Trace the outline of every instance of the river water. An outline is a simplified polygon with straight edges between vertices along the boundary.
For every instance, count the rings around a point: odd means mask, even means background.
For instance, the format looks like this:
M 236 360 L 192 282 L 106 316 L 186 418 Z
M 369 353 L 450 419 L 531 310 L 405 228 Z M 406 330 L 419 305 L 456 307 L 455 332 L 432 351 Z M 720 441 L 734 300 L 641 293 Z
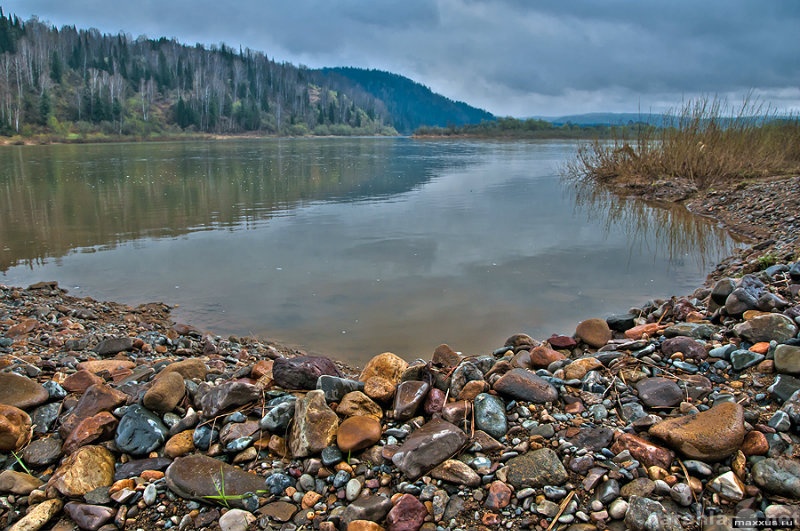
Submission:
M 562 167 L 575 155 L 576 143 L 556 141 L 502 142 L 416 140 L 407 138 L 260 139 L 138 144 L 10 146 L 0 149 L 0 283 L 23 286 L 42 280 L 56 280 L 72 294 L 133 304 L 156 301 L 177 305 L 173 317 L 218 335 L 257 335 L 361 365 L 378 352 L 391 351 L 407 359 L 428 358 L 440 342 L 469 355 L 494 351 L 508 336 L 522 331 L 542 340 L 554 333 L 571 335 L 579 320 L 623 312 L 652 298 L 690 293 L 735 243 L 724 231 L 679 209 L 665 209 L 607 197 L 588 201 L 560 176 Z

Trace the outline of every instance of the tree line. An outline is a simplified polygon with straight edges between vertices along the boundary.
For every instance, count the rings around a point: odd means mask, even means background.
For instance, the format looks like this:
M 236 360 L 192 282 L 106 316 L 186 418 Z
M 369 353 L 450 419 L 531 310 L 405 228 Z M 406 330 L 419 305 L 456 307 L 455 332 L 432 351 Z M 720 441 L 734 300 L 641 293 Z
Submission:
M 218 134 L 256 133 L 287 135 L 393 134 L 392 118 L 383 101 L 354 84 L 345 85 L 320 71 L 269 59 L 265 53 L 246 49 L 235 50 L 224 44 L 209 47 L 199 44 L 188 46 L 171 39 L 134 38 L 126 34 L 102 34 L 96 29 L 78 29 L 73 26 L 56 27 L 43 23 L 35 17 L 24 22 L 14 15 L 6 16 L 0 8 L 0 136 L 54 134 L 68 139 L 94 134 L 146 136 L 185 131 Z

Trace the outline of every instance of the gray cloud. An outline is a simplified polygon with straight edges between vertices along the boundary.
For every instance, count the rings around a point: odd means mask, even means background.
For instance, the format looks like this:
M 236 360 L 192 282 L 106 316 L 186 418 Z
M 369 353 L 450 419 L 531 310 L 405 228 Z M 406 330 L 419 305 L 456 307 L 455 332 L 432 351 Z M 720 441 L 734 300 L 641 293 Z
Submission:
M 749 91 L 777 109 L 800 110 L 800 56 L 796 51 L 796 33 L 800 23 L 800 4 L 794 0 L 706 0 L 640 1 L 550 0 L 407 0 L 401 3 L 384 0 L 296 0 L 292 2 L 245 0 L 226 7 L 209 0 L 142 0 L 135 2 L 100 0 L 6 0 L 4 10 L 26 19 L 33 14 L 58 26 L 96 27 L 105 32 L 174 37 L 188 44 L 223 42 L 266 52 L 272 58 L 312 67 L 345 65 L 384 69 L 406 75 L 453 99 L 462 100 L 504 116 L 552 115 L 594 111 L 657 111 L 679 106 L 682 99 L 705 95 L 717 95 L 738 101 Z

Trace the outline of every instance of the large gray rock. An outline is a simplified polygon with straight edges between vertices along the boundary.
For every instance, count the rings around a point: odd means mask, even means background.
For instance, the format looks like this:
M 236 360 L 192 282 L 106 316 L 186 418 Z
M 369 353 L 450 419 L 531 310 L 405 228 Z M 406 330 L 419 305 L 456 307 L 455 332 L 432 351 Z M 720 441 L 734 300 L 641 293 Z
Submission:
M 494 383 L 494 388 L 498 393 L 509 396 L 518 400 L 535 403 L 539 403 L 554 402 L 558 397 L 558 392 L 555 387 L 545 380 L 527 369 L 519 368 L 515 368 L 506 373 Z
M 788 317 L 784 315 L 775 313 L 759 315 L 751 319 L 734 326 L 734 332 L 740 337 L 753 343 L 760 342 L 768 342 L 773 340 L 781 343 L 793 338 L 797 333 L 797 325 Z
M 511 459 L 507 463 L 508 471 L 507 480 L 517 490 L 527 487 L 537 488 L 547 486 L 559 486 L 567 482 L 568 474 L 556 452 L 549 448 L 541 448 Z
M 404 443 L 392 458 L 393 463 L 408 477 L 414 479 L 429 471 L 455 454 L 464 446 L 468 439 L 465 433 L 454 425 L 441 419 L 433 419 L 407 437 Z
M 477 429 L 485 431 L 498 440 L 505 436 L 508 428 L 504 401 L 500 397 L 486 393 L 480 393 L 474 400 L 473 404 L 475 415 L 475 424 Z
M 661 503 L 647 498 L 636 496 L 632 496 L 629 500 L 629 506 L 624 519 L 624 522 L 627 528 L 633 531 L 682 531 L 683 528 L 677 515 L 673 513 L 668 513 Z
M 800 346 L 791 345 L 787 345 L 778 345 L 774 352 L 774 365 L 777 372 L 796 375 L 800 373 Z
M 635 385 L 641 401 L 648 407 L 673 407 L 679 404 L 684 397 L 684 393 L 676 382 L 670 379 L 659 377 L 652 377 L 640 380 Z
M 796 499 L 800 498 L 800 462 L 795 459 L 787 458 L 767 458 L 754 464 L 752 468 L 752 474 L 754 482 L 760 487 L 771 493 Z

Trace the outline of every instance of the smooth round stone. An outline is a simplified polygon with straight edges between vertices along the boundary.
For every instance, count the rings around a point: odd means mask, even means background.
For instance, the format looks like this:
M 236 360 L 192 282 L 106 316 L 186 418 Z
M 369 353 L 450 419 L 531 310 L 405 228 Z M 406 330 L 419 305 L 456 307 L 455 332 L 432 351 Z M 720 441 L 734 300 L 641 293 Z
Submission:
M 675 502 L 684 507 L 688 507 L 693 501 L 693 496 L 692 491 L 689 485 L 685 483 L 677 483 L 671 488 L 670 495 Z
M 322 450 L 321 454 L 321 458 L 323 465 L 327 466 L 331 466 L 335 465 L 343 460 L 344 456 L 342 452 L 338 446 L 328 446 Z
M 641 401 L 648 407 L 673 407 L 679 404 L 684 397 L 684 393 L 676 382 L 670 379 L 660 377 L 644 378 L 637 382 L 635 386 Z
M 346 419 L 339 425 L 336 437 L 338 446 L 342 453 L 349 453 L 364 449 L 377 443 L 381 437 L 381 425 L 379 421 L 372 417 L 362 416 L 354 416 Z
M 623 499 L 619 498 L 612 502 L 609 506 L 608 511 L 609 516 L 613 519 L 618 520 L 624 518 L 629 506 L 627 501 Z
M 4 404 L 22 409 L 32 408 L 40 405 L 50 399 L 50 395 L 45 387 L 30 378 L 9 372 L 7 373 L 0 373 L 0 404 Z
M 351 478 L 345 486 L 345 496 L 347 500 L 351 502 L 358 498 L 362 490 L 362 485 L 360 481 L 356 478 Z
M 129 406 L 119 423 L 115 438 L 116 445 L 121 451 L 135 455 L 147 454 L 162 445 L 165 441 L 169 430 L 163 424 L 158 416 L 137 404 Z
M 612 338 L 611 330 L 605 319 L 593 318 L 580 322 L 576 328 L 575 335 L 591 347 L 598 348 L 605 346 Z
M 508 429 L 504 401 L 500 397 L 481 392 L 475 399 L 473 404 L 475 415 L 475 423 L 477 428 L 484 431 L 497 439 L 504 437 Z

